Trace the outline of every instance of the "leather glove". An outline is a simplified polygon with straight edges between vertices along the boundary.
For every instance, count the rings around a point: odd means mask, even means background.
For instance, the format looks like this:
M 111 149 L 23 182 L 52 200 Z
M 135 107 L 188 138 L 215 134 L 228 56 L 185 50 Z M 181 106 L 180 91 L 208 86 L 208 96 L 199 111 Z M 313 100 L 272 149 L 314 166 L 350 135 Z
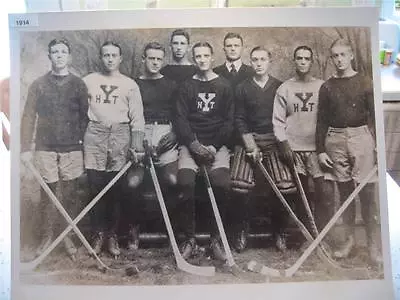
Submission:
M 194 140 L 189 146 L 190 151 L 191 151 L 194 156 L 194 159 L 200 163 L 201 164 L 210 164 L 214 162 L 215 158 L 215 154 L 212 149 L 207 147 L 202 144 L 197 140 Z
M 284 163 L 286 163 L 289 167 L 293 166 L 295 162 L 294 155 L 294 154 L 287 140 L 280 142 L 278 144 L 280 155 Z
M 248 156 L 255 162 L 261 159 L 262 158 L 262 154 L 259 147 L 257 145 L 252 134 L 251 133 L 247 133 L 242 135 L 242 138 L 246 152 L 247 157 Z
M 156 150 L 157 154 L 159 155 L 168 151 L 169 150 L 174 148 L 177 143 L 177 138 L 174 132 L 171 131 L 163 136 L 162 137 L 158 143 Z

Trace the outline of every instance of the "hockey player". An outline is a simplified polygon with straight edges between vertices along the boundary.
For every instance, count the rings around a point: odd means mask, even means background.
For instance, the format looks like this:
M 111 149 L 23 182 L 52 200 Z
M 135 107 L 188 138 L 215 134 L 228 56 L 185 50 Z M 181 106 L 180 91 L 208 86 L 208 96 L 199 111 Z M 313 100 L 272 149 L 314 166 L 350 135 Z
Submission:
M 354 70 L 352 66 L 353 52 L 349 42 L 343 39 L 338 39 L 332 43 L 330 50 L 332 60 L 337 72 L 321 86 L 319 97 L 319 105 L 316 135 L 316 144 L 320 165 L 333 173 L 337 179 L 341 202 L 345 201 L 355 187 L 354 183 L 359 183 L 376 164 L 375 141 L 375 123 L 373 90 L 371 78 L 363 75 Z M 362 216 L 366 229 L 369 254 L 372 263 L 380 264 L 382 260 L 378 246 L 379 236 L 378 216 L 375 197 L 377 177 L 374 177 L 359 193 Z M 343 217 L 346 230 L 347 239 L 341 248 L 334 252 L 334 256 L 338 258 L 347 258 L 355 244 L 355 205 L 354 200 L 344 213 Z
M 152 147 L 157 158 L 154 162 L 160 177 L 160 183 L 166 198 L 176 196 L 174 192 L 177 183 L 178 149 L 176 136 L 172 129 L 173 102 L 172 95 L 176 87 L 175 83 L 160 73 L 160 70 L 163 64 L 165 52 L 164 47 L 157 42 L 151 42 L 146 45 L 144 49 L 142 58 L 144 67 L 144 72 L 136 81 L 139 86 L 142 98 L 144 111 L 145 124 L 145 138 L 148 142 L 149 146 Z M 143 181 L 144 169 L 144 165 L 132 167 L 128 174 L 128 183 L 130 188 L 137 190 Z M 129 233 L 130 238 L 128 244 L 128 249 L 135 250 L 139 247 L 138 233 L 139 227 L 137 223 L 136 226 L 131 226 Z M 136 205 L 123 211 L 129 212 L 127 217 L 132 219 L 138 223 L 141 213 L 140 209 Z M 137 194 L 139 192 L 135 191 L 133 193 Z
M 288 192 L 293 184 L 288 174 L 278 156 L 277 142 L 273 132 L 272 116 L 274 100 L 276 92 L 282 82 L 269 74 L 268 71 L 271 59 L 271 52 L 264 47 L 258 46 L 251 50 L 250 55 L 251 65 L 255 73 L 254 76 L 243 81 L 236 89 L 235 118 L 235 126 L 241 137 L 243 145 L 249 155 L 255 159 L 259 158 L 262 152 L 264 157 L 263 162 L 267 168 L 272 168 L 271 173 L 276 175 L 275 180 L 279 188 Z M 272 189 L 266 184 L 264 179 L 258 170 L 255 171 L 256 188 L 261 186 L 265 197 L 271 197 L 272 212 L 271 216 L 272 228 L 277 248 L 282 251 L 286 251 L 286 242 L 283 234 L 288 220 L 287 214 L 282 205 L 273 193 Z
M 321 231 L 330 219 L 333 213 L 333 209 L 334 181 L 325 181 L 325 178 L 334 179 L 330 174 L 323 171 L 319 165 L 316 150 L 315 137 L 318 106 L 318 94 L 323 81 L 315 78 L 310 74 L 313 61 L 313 52 L 311 48 L 303 45 L 296 48 L 293 56 L 296 73 L 294 77 L 284 82 L 277 91 L 274 104 L 273 117 L 274 132 L 278 142 L 283 161 L 291 168 L 296 164 L 296 171 L 299 173 L 301 181 L 309 201 L 313 202 L 310 194 L 308 176 L 311 176 L 314 181 L 317 199 L 315 203 L 315 212 L 317 225 Z M 304 215 L 299 217 L 304 220 L 308 217 Z
M 181 246 L 183 258 L 189 258 L 195 246 L 195 185 L 196 175 L 201 165 L 205 165 L 209 172 L 210 178 L 222 218 L 225 219 L 225 209 L 231 187 L 229 168 L 229 152 L 226 146 L 231 136 L 233 124 L 233 95 L 229 83 L 212 71 L 213 47 L 207 42 L 199 42 L 194 45 L 192 51 L 194 60 L 198 69 L 197 73 L 190 79 L 183 83 L 179 90 L 176 106 L 176 113 L 175 126 L 178 139 L 181 145 L 179 149 L 178 172 L 178 182 L 182 195 L 180 206 L 180 217 L 179 222 L 180 230 L 184 232 L 185 240 Z M 214 225 L 211 234 L 211 242 L 210 246 L 215 258 L 219 260 L 226 260 L 215 221 Z
M 67 39 L 54 39 L 48 45 L 48 57 L 51 63 L 51 71 L 35 80 L 29 88 L 26 104 L 24 108 L 21 125 L 21 150 L 24 160 L 31 160 L 34 154 L 35 164 L 44 180 L 56 196 L 57 185 L 61 185 L 61 201 L 72 218 L 76 217 L 79 211 L 79 206 L 77 194 L 78 184 L 77 180 L 84 172 L 82 147 L 83 137 L 87 124 L 88 96 L 86 86 L 82 80 L 69 72 L 68 65 L 70 61 L 71 49 Z M 55 229 L 57 213 L 54 206 L 43 189 L 41 190 L 40 212 L 44 214 L 41 218 L 41 224 L 40 228 L 43 239 L 37 250 L 37 255 L 41 254 L 50 244 L 55 233 Z M 70 237 L 66 236 L 63 242 L 67 253 L 73 258 L 77 250 Z M 35 148 L 32 148 L 32 140 L 36 121 Z
M 241 35 L 237 33 L 230 32 L 225 35 L 223 42 L 223 48 L 225 55 L 226 59 L 225 63 L 221 65 L 214 68 L 214 72 L 222 76 L 228 80 L 231 84 L 234 90 L 238 84 L 244 80 L 252 76 L 254 73 L 253 69 L 250 66 L 243 63 L 241 57 L 243 50 L 243 39 Z
M 128 149 L 136 163 L 144 156 L 143 142 L 144 134 L 144 123 L 142 99 L 139 88 L 135 81 L 120 73 L 119 68 L 122 61 L 122 54 L 121 47 L 115 42 L 107 41 L 100 47 L 100 56 L 103 66 L 102 72 L 91 73 L 84 78 L 89 92 L 89 109 L 88 114 L 89 122 L 84 141 L 85 163 L 92 198 L 96 196 L 101 190 L 116 174 L 126 163 L 128 159 Z M 126 188 L 120 179 L 103 197 L 94 207 L 92 217 L 92 224 L 95 234 L 93 242 L 93 247 L 96 253 L 100 253 L 106 238 L 108 238 L 108 251 L 114 256 L 118 256 L 120 252 L 116 231 L 119 219 L 120 201 L 126 201 Z
M 172 56 L 172 62 L 162 68 L 160 72 L 165 76 L 179 84 L 185 80 L 192 77 L 196 71 L 196 66 L 191 63 L 188 58 L 188 51 L 190 43 L 190 38 L 188 32 L 182 29 L 177 29 L 171 34 L 170 45 Z

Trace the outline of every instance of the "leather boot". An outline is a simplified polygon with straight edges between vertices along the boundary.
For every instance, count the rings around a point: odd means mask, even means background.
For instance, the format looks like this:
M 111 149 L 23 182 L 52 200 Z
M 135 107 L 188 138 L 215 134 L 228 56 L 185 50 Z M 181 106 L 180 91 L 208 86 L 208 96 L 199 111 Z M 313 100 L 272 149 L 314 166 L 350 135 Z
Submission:
M 281 252 L 286 252 L 287 250 L 286 238 L 284 234 L 282 233 L 280 233 L 276 235 L 275 242 L 276 248 Z
M 104 245 L 104 239 L 105 241 L 104 232 L 100 231 L 96 233 L 92 243 L 92 247 L 97 256 L 98 255 L 101 253 L 101 252 Z
M 77 249 L 74 244 L 72 240 L 69 236 L 66 236 L 63 241 L 65 250 L 68 255 L 74 262 L 76 258 Z
M 139 225 L 135 225 L 130 228 L 128 234 L 128 241 L 127 246 L 128 250 L 133 251 L 138 250 L 139 246 L 139 229 L 140 229 Z
M 180 251 L 182 255 L 182 257 L 186 260 L 190 258 L 193 254 L 193 252 L 196 247 L 196 243 L 195 238 L 189 238 L 180 245 Z
M 235 233 L 234 246 L 235 250 L 239 253 L 245 250 L 247 246 L 248 240 L 247 242 L 248 234 L 248 227 L 249 227 L 248 223 L 244 221 L 241 225 L 237 227 L 237 229 Z
M 345 233 L 347 237 L 346 241 L 345 242 L 340 248 L 335 251 L 334 250 L 333 256 L 336 258 L 341 259 L 346 258 L 349 256 L 355 245 L 355 239 L 354 228 L 352 227 L 347 226 Z
M 222 243 L 219 236 L 213 236 L 215 237 L 211 237 L 210 246 L 210 248 L 212 251 L 214 259 L 216 259 L 222 261 L 226 261 L 226 255 L 222 245 Z
M 109 236 L 108 243 L 108 250 L 110 254 L 114 256 L 114 258 L 118 258 L 118 257 L 120 254 L 120 249 L 117 236 L 116 234 L 112 234 Z

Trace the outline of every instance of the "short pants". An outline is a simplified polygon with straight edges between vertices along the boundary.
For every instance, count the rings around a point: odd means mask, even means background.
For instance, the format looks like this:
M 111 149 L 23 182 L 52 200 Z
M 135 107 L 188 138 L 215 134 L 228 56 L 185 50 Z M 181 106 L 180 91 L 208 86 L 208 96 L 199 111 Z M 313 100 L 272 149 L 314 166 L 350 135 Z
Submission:
M 362 181 L 369 173 L 376 163 L 375 141 L 367 125 L 357 127 L 337 128 L 329 127 L 325 141 L 326 154 L 331 158 L 334 163 L 333 168 L 333 173 L 339 182 L 346 182 L 352 180 L 358 183 Z M 377 182 L 378 178 L 376 174 L 368 182 Z
M 36 151 L 34 157 L 35 161 L 35 165 L 46 183 L 53 183 L 59 181 L 60 179 L 64 181 L 71 180 L 75 179 L 81 176 L 84 170 L 83 163 L 83 155 L 82 151 L 61 152 L 45 151 Z

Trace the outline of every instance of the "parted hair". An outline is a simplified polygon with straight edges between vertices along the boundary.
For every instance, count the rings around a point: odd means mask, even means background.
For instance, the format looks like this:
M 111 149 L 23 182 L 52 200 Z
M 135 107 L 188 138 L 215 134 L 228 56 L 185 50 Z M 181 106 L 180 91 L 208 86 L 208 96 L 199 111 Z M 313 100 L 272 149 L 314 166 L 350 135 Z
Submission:
M 172 42 L 173 37 L 176 36 L 184 36 L 186 39 L 188 43 L 189 44 L 190 44 L 190 40 L 189 33 L 183 29 L 177 29 L 173 31 L 171 35 L 170 42 Z
M 253 48 L 250 52 L 250 58 L 254 52 L 257 51 L 265 51 L 267 54 L 269 59 L 273 58 L 272 57 L 271 51 L 264 46 L 257 46 Z
M 102 56 L 102 51 L 103 47 L 110 45 L 111 45 L 118 48 L 119 50 L 120 55 L 122 56 L 122 51 L 121 46 L 117 43 L 113 41 L 106 41 L 101 45 L 100 50 L 100 56 Z
M 68 49 L 69 53 L 71 52 L 71 48 L 70 44 L 67 39 L 61 38 L 63 39 L 54 39 L 49 42 L 48 46 L 48 50 L 49 54 L 51 52 L 51 48 L 56 45 L 59 44 L 64 44 Z
M 214 52 L 213 48 L 210 43 L 205 41 L 200 41 L 202 42 L 198 42 L 193 45 L 192 50 L 192 54 L 194 57 L 194 50 L 195 48 L 204 47 L 208 47 L 210 50 L 212 55 Z
M 160 50 L 164 52 L 165 54 L 165 47 L 158 42 L 149 42 L 149 43 L 145 45 L 143 52 L 143 56 L 146 57 L 147 55 L 147 50 L 152 49 L 156 50 Z

